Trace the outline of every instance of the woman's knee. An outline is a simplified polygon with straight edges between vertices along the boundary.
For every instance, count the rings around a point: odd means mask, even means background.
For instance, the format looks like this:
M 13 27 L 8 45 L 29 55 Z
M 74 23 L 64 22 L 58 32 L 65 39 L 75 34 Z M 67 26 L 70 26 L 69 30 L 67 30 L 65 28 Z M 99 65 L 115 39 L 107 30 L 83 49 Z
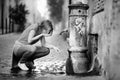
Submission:
M 36 47 L 31 47 L 28 51 L 31 53 L 35 53 L 36 49 Z

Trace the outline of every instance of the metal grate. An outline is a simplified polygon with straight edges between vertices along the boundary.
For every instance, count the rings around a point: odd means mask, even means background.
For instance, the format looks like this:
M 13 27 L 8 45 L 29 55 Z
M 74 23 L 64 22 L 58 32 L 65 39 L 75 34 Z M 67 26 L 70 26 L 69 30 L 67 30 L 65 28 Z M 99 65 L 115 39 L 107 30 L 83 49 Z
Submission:
M 94 14 L 98 13 L 105 10 L 104 9 L 105 0 L 93 0 L 94 7 L 93 8 L 93 14 Z

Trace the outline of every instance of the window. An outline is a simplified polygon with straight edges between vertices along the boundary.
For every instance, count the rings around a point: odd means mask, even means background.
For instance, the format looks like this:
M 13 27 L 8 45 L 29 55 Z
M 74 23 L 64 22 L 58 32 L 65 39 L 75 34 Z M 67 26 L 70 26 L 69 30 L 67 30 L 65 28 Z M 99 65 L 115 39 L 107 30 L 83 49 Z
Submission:
M 94 3 L 93 10 L 93 14 L 100 13 L 98 12 L 104 11 L 104 8 L 105 0 L 93 0 L 93 5 Z

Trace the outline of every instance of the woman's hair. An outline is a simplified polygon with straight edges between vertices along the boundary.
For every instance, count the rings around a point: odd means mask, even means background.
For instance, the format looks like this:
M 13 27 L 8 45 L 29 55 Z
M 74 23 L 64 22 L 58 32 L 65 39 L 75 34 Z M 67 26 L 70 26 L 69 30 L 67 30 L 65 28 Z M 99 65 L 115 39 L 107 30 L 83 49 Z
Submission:
M 47 30 L 49 27 L 50 29 L 49 33 L 53 31 L 53 26 L 51 21 L 49 20 L 44 20 L 43 22 L 42 20 L 40 27 L 43 29 Z

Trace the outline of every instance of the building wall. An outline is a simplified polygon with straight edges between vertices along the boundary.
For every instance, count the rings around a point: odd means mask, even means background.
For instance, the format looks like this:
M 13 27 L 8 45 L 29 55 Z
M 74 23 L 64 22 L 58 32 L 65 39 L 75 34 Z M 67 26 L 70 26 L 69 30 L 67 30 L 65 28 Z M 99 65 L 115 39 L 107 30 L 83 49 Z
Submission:
M 0 29 L 1 27 L 1 0 L 0 1 Z
M 0 27 L 1 29 L 3 23 L 3 28 L 6 28 L 6 24 L 8 27 L 9 22 L 8 24 L 9 20 L 8 22 L 9 18 L 8 15 L 9 17 L 9 0 L 3 0 L 5 1 L 1 0 L 0 1 L 0 5 L 1 3 L 0 8 Z M 2 7 L 2 5 L 2 1 L 4 3 L 3 6 Z M 2 8 L 3 7 L 3 12 L 2 11 Z M 1 21 L 2 19 L 3 18 L 3 21 Z M 3 15 L 2 17 L 2 13 L 3 13 Z M 6 22 L 6 20 L 7 20 L 7 21 Z
M 102 73 L 105 77 L 106 79 L 111 80 L 119 80 L 120 78 L 120 34 L 119 36 L 120 32 L 120 0 L 106 0 L 105 3 L 104 7 L 104 11 L 98 13 L 92 16 L 93 15 L 89 15 L 90 20 L 89 27 L 90 27 L 89 29 L 91 33 L 97 33 L 99 35 L 98 40 L 98 59 L 100 63 L 98 63 L 102 65 L 103 73 Z M 88 3 L 90 3 L 90 9 L 91 9 L 93 4 L 92 1 L 94 0 L 92 0 Z M 94 11 L 91 11 L 93 10 L 89 11 L 91 13 Z
M 119 80 L 120 78 L 120 34 L 119 36 L 120 32 L 120 0 L 112 0 L 112 12 L 111 25 L 110 23 L 111 27 L 111 39 L 110 54 L 110 62 L 111 60 L 110 65 L 110 71 L 109 69 L 110 73 L 110 77 L 111 77 L 115 80 Z
M 9 26 L 10 22 L 9 24 L 9 6 L 10 6 L 14 7 L 16 3 L 17 2 L 21 0 L 0 0 L 0 26 L 1 29 L 0 32 L 1 35 L 3 31 L 3 34 L 10 32 L 10 28 L 8 28 L 13 26 Z M 2 5 L 2 1 L 4 3 L 3 6 L 2 7 Z M 2 11 L 2 8 L 3 7 L 3 12 Z M 2 13 L 3 13 L 3 15 L 2 17 Z M 3 26 L 2 27 L 2 25 L 3 25 Z
M 9 0 L 5 0 L 4 5 L 4 27 L 8 26 L 6 27 L 8 27 L 9 21 Z

